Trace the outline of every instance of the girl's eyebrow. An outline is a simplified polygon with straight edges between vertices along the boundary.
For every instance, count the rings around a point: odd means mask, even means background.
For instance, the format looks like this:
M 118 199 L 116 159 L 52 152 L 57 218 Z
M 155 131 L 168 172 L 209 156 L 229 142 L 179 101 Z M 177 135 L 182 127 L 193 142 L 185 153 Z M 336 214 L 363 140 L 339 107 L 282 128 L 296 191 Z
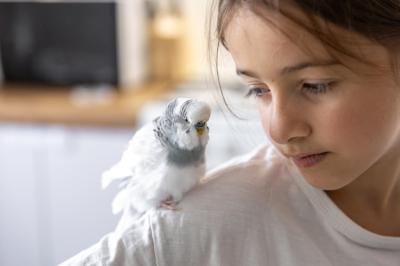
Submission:
M 281 76 L 285 75 L 308 68 L 315 67 L 329 67 L 334 65 L 338 65 L 340 64 L 338 61 L 334 60 L 330 60 L 328 61 L 308 62 L 303 62 L 290 66 L 283 67 L 280 73 Z M 257 74 L 251 71 L 245 70 L 244 70 L 237 68 L 236 71 L 237 75 L 241 76 L 245 75 L 246 76 L 255 78 L 259 78 Z

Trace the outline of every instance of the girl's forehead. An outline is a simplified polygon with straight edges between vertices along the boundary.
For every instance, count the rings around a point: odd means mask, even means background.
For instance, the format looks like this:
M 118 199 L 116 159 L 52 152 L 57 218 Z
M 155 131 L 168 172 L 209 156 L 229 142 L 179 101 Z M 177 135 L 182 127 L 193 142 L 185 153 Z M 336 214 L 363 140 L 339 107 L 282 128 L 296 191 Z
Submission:
M 355 58 L 338 52 L 323 43 L 317 36 L 312 34 L 302 26 L 292 20 L 277 12 L 265 9 L 256 14 L 247 8 L 237 8 L 226 26 L 224 33 L 225 45 L 232 55 L 236 63 L 245 67 L 248 65 L 254 66 L 257 62 L 264 63 L 267 61 L 272 62 L 277 69 L 280 64 L 289 65 L 293 62 L 312 60 L 319 61 L 326 61 L 333 60 L 334 57 L 345 63 L 350 69 L 354 64 L 354 68 L 360 69 L 368 67 Z M 325 34 L 332 34 L 340 43 L 344 48 L 357 56 L 372 62 L 382 69 L 386 71 L 390 64 L 389 56 L 387 50 L 382 46 L 355 33 L 330 25 Z
M 266 10 L 261 14 L 256 14 L 252 11 L 246 8 L 238 8 L 227 25 L 224 32 L 224 41 L 229 51 L 238 43 L 242 43 L 247 46 L 252 46 L 261 42 L 262 43 L 269 46 L 275 50 L 279 50 L 283 48 L 295 48 L 304 52 L 310 51 L 317 52 L 316 54 L 326 53 L 326 52 L 320 40 L 308 32 L 302 27 L 296 24 L 291 20 L 276 12 Z
M 276 17 L 272 23 L 280 23 L 277 27 L 266 21 L 261 17 L 248 10 L 236 10 L 237 14 L 231 19 L 225 30 L 225 43 L 234 60 L 239 68 L 250 69 L 254 68 L 270 70 L 270 76 L 275 76 L 277 72 L 285 66 L 294 64 L 299 62 L 310 61 L 310 59 L 325 61 L 330 58 L 323 46 L 315 37 L 298 27 L 297 29 L 282 19 Z

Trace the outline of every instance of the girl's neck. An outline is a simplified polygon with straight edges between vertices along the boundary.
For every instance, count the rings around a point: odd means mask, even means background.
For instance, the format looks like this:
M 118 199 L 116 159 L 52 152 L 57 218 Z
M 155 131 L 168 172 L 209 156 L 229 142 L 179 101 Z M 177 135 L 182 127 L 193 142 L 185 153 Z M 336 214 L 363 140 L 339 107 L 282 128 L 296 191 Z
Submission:
M 395 204 L 395 201 L 399 202 L 400 198 L 396 198 L 391 199 L 391 204 L 387 205 L 386 208 L 377 208 L 373 206 L 376 201 L 372 199 L 366 199 L 361 196 L 359 200 L 356 195 L 349 196 L 348 194 L 337 191 L 326 191 L 326 193 L 337 206 L 351 219 L 356 223 L 367 230 L 380 235 L 400 237 L 400 206 Z
M 400 236 L 400 200 L 400 158 L 394 155 L 392 160 L 382 160 L 374 165 L 354 181 L 346 186 L 340 189 L 332 191 L 326 191 L 326 193 L 339 208 L 350 218 L 355 222 L 366 229 L 378 234 L 392 236 Z

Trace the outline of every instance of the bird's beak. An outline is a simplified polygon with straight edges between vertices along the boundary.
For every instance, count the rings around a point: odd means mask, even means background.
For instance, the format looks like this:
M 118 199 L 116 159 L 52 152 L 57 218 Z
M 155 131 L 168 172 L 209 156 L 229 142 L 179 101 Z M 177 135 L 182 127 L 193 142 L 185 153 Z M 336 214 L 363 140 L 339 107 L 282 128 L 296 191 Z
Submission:
M 201 128 L 196 128 L 196 130 L 199 136 L 202 136 L 204 133 L 204 129 L 206 128 L 203 127 Z

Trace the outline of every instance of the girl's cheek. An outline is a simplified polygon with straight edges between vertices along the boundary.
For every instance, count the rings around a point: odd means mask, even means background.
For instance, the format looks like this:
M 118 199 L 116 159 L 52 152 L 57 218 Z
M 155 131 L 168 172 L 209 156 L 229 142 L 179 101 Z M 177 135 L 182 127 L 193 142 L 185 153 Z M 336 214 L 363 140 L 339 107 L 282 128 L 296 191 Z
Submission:
M 258 109 L 261 122 L 263 128 L 265 133 L 269 136 L 269 114 L 267 108 L 260 105 L 259 104 Z

